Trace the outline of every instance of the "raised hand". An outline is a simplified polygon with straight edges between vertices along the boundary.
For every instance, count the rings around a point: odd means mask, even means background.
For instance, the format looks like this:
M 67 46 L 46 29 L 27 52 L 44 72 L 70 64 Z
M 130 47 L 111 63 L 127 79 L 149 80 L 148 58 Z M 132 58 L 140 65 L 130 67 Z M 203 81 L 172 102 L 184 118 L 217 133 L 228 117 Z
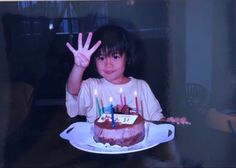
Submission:
M 100 45 L 101 43 L 101 41 L 97 41 L 96 44 L 89 49 L 91 41 L 93 35 L 90 31 L 88 35 L 88 36 L 84 45 L 82 43 L 82 33 L 79 33 L 78 36 L 78 48 L 77 50 L 71 46 L 71 44 L 67 42 L 66 44 L 69 49 L 73 54 L 74 58 L 74 61 L 75 65 L 84 69 L 87 68 L 90 62 L 91 55 L 93 54 Z

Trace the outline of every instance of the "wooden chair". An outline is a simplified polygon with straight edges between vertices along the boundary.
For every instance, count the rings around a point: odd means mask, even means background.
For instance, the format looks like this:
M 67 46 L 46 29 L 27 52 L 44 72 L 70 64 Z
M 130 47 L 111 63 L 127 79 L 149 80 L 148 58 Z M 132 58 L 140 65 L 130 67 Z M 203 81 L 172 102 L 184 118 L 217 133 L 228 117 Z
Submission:
M 198 112 L 203 112 L 206 108 L 208 103 L 207 102 L 207 89 L 202 85 L 195 83 L 186 83 L 185 88 L 185 96 L 184 105 L 185 109 L 189 109 Z

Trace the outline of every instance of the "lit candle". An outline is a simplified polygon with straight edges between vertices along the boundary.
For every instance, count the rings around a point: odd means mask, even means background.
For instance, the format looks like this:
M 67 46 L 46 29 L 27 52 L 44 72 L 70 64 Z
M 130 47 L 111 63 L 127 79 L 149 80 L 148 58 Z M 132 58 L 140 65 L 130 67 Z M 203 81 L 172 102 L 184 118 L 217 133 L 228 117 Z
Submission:
M 136 109 L 136 113 L 138 113 L 138 103 L 137 92 L 135 91 L 134 93 L 135 97 L 135 101 Z
M 123 91 L 121 87 L 120 90 L 120 96 L 121 106 L 123 106 L 123 104 L 122 93 Z
M 99 114 L 99 117 L 102 115 L 101 110 L 99 103 L 97 90 L 95 88 L 94 95 L 95 93 L 96 102 Z
M 111 96 L 110 98 L 110 102 L 111 106 L 110 105 L 111 114 L 112 124 L 112 128 L 114 128 L 115 124 L 114 117 L 114 113 L 113 109 L 112 100 L 113 100 Z

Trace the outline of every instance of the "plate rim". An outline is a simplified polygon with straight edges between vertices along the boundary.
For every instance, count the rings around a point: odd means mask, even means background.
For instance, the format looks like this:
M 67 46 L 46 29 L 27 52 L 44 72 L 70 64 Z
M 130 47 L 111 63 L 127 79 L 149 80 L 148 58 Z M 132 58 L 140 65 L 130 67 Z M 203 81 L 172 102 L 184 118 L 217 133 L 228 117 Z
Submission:
M 87 152 L 91 153 L 100 154 L 125 154 L 137 152 L 147 150 L 156 146 L 164 142 L 160 142 L 156 141 L 155 143 L 147 144 L 147 146 L 145 147 L 138 147 L 134 149 L 131 148 L 135 146 L 133 145 L 125 148 L 127 148 L 127 150 L 119 150 L 121 151 L 113 150 L 115 151 L 109 150 L 96 150 L 96 148 L 98 149 L 102 149 L 98 147 L 87 145 L 89 144 L 83 143 L 78 143 L 73 140 L 75 139 L 69 139 L 71 138 L 67 139 L 71 145 L 77 149 Z M 73 123 L 73 125 L 79 125 L 80 123 L 88 125 L 89 127 L 87 128 L 89 132 L 90 132 L 91 128 L 93 125 L 93 123 L 83 122 L 75 122 L 77 123 Z M 159 124 L 158 125 L 148 121 L 145 121 L 145 130 L 148 124 L 152 126 L 158 126 Z M 139 144 L 140 143 L 144 143 L 145 140 L 146 142 L 145 136 L 144 139 L 140 142 L 136 144 L 135 145 Z M 168 123 L 162 123 L 165 124 L 172 125 L 174 129 L 175 129 L 173 125 Z M 91 136 L 87 138 L 94 138 Z M 146 137 L 146 132 L 145 135 Z M 119 147 L 122 148 L 124 147 Z M 90 134 L 92 133 L 88 133 Z M 174 137 L 173 138 L 174 140 Z

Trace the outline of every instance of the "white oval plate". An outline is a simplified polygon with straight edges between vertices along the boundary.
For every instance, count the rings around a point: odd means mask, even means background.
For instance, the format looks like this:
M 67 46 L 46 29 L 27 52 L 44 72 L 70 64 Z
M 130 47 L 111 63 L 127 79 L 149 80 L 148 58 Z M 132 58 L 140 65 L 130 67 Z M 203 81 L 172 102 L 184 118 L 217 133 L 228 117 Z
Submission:
M 60 134 L 60 137 L 69 141 L 72 146 L 83 151 L 100 154 L 123 154 L 136 152 L 146 150 L 158 145 L 158 144 L 169 141 L 173 139 L 174 139 L 175 131 L 175 127 L 171 124 L 166 123 L 162 124 L 154 124 L 150 122 L 145 122 L 145 136 L 144 140 L 134 145 L 127 147 L 121 147 L 117 145 L 110 146 L 109 144 L 96 143 L 93 138 L 93 125 L 92 123 L 82 122 L 77 122 L 72 124 Z

